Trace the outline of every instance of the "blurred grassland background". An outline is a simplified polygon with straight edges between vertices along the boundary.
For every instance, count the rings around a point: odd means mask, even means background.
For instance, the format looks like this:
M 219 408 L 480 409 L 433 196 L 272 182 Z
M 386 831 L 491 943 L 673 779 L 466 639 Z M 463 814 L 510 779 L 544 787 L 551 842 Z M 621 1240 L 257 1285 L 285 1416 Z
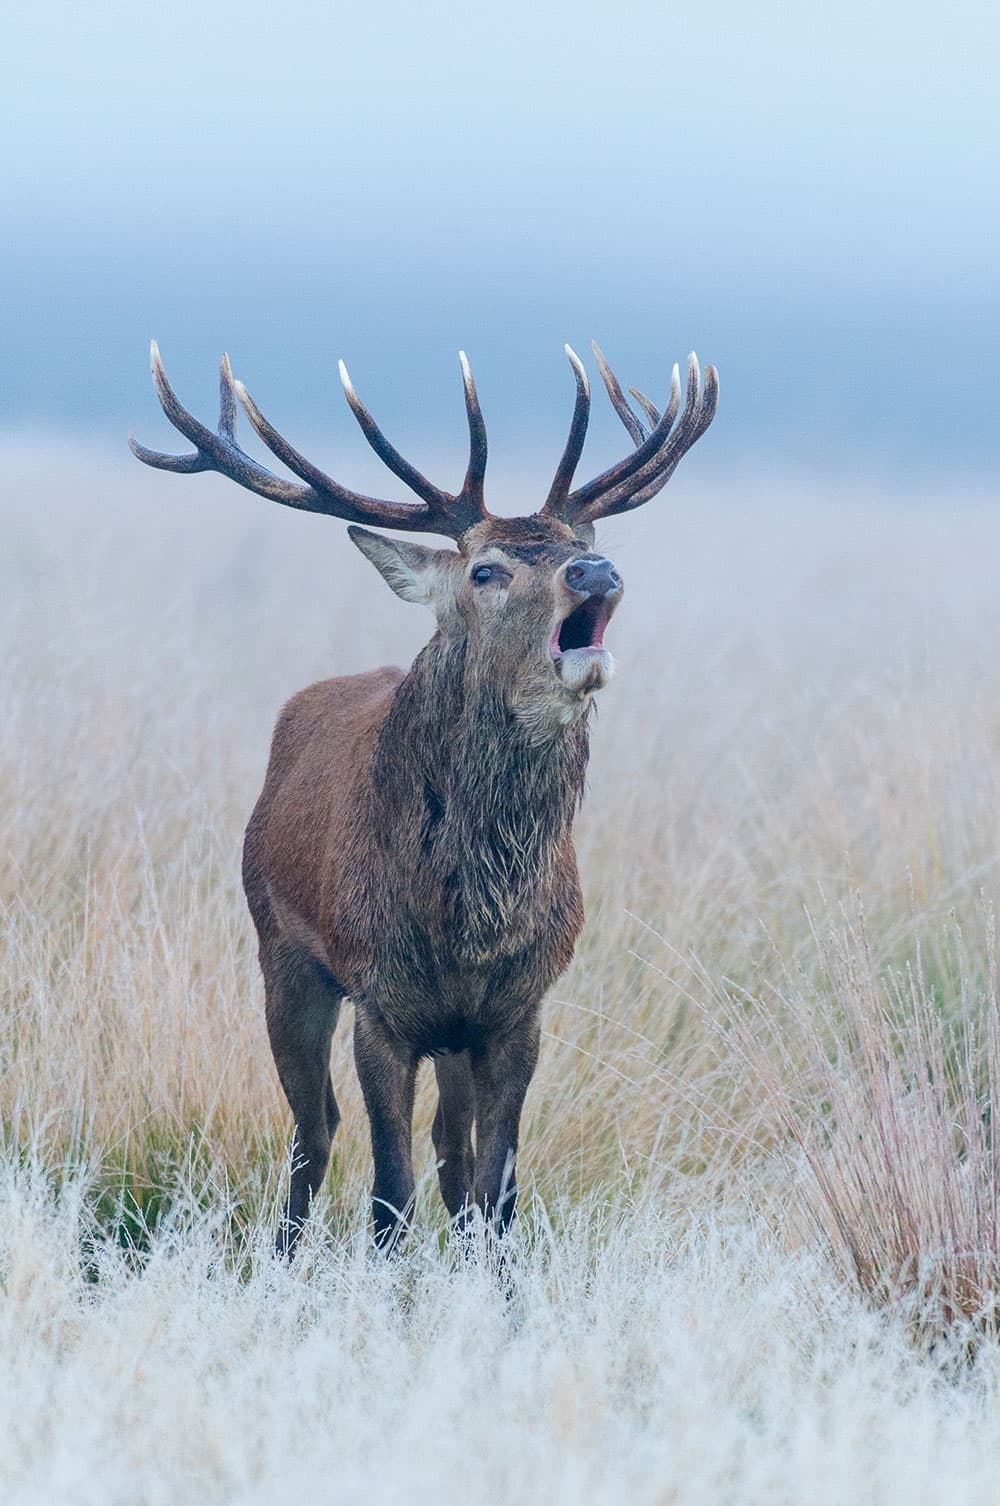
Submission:
M 5 220 L 0 365 L 0 1480 L 10 1503 L 261 1502 L 287 1490 L 339 1502 L 710 1502 L 993 1503 L 999 1454 L 1000 1032 L 994 915 L 1000 894 L 1000 428 L 997 424 L 995 17 L 989 7 L 702 7 L 396 7 L 128 7 L 111 0 L 88 10 L 15 4 L 4 33 Z M 337 355 L 394 441 L 445 486 L 465 467 L 456 348 L 470 352 L 490 430 L 489 503 L 502 513 L 536 508 L 565 439 L 573 388 L 559 348 L 595 334 L 623 379 L 659 396 L 689 345 L 722 371 L 720 416 L 658 499 L 598 535 L 626 577 L 626 601 L 610 633 L 619 672 L 600 702 L 578 842 L 589 922 L 572 966 L 545 1005 L 543 1059 L 527 1100 L 520 1170 L 524 1206 L 507 1277 L 454 1249 L 436 1193 L 426 1067 L 417 1109 L 418 1225 L 404 1261 L 373 1262 L 366 1233 L 370 1156 L 344 1012 L 332 1068 L 344 1118 L 302 1259 L 288 1272 L 270 1259 L 271 1233 L 287 1170 L 288 1115 L 271 1063 L 238 855 L 278 706 L 311 679 L 413 658 L 431 618 L 391 596 L 334 522 L 277 509 L 217 478 L 156 476 L 130 460 L 124 434 L 170 445 L 146 375 L 146 340 L 156 335 L 182 400 L 210 418 L 220 350 L 290 439 L 350 486 L 397 496 L 340 404 Z M 599 392 L 584 469 L 594 473 L 622 453 L 625 438 Z

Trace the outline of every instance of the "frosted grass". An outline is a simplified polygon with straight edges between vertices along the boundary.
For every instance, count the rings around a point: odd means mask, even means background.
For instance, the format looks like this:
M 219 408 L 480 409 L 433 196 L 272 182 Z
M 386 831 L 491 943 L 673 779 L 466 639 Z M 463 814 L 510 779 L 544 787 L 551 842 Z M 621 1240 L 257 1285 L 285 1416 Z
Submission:
M 904 1322 L 874 1315 L 810 1253 L 783 1254 L 752 1221 L 668 1217 L 649 1206 L 606 1207 L 588 1199 L 565 1212 L 556 1235 L 536 1205 L 514 1241 L 512 1296 L 504 1296 L 487 1263 L 467 1262 L 419 1236 L 403 1260 L 387 1263 L 373 1256 L 360 1222 L 343 1242 L 313 1240 L 292 1273 L 273 1263 L 266 1230 L 253 1231 L 240 1277 L 222 1263 L 210 1223 L 158 1238 L 140 1277 L 117 1251 L 102 1252 L 97 1286 L 81 1281 L 78 1255 L 83 1188 L 69 1187 L 56 1203 L 41 1179 L 6 1171 L 2 1185 L 4 1287 L 0 1299 L 0 1480 L 5 1501 L 111 1506 L 311 1498 L 340 1503 L 415 1501 L 533 1503 L 695 1503 L 992 1502 L 1000 1437 L 1000 1356 L 990 1347 L 969 1365 L 958 1348 L 928 1356 L 914 1348 Z

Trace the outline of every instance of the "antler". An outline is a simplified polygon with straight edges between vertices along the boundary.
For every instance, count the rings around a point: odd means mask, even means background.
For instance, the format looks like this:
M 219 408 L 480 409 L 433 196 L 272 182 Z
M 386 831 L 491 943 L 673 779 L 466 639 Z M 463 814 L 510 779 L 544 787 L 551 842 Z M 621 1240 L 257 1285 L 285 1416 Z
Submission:
M 489 516 L 485 507 L 483 486 L 487 459 L 486 431 L 473 379 L 464 352 L 460 356 L 470 437 L 470 459 L 461 492 L 453 495 L 434 486 L 393 447 L 356 394 L 344 364 L 340 362 L 340 376 L 348 402 L 369 443 L 389 469 L 423 500 L 417 505 L 378 500 L 347 489 L 320 471 L 275 430 L 240 382 L 234 382 L 228 356 L 223 355 L 220 365 L 220 408 L 217 432 L 210 431 L 181 405 L 167 379 L 156 342 L 151 341 L 151 366 L 154 385 L 166 418 L 195 446 L 194 454 L 172 455 L 147 449 L 130 434 L 129 445 L 139 460 L 150 466 L 180 473 L 216 470 L 252 492 L 287 506 L 338 517 L 355 523 L 370 524 L 402 530 L 437 533 L 457 539 L 471 526 Z M 255 430 L 266 446 L 305 484 L 300 485 L 273 474 L 242 450 L 236 440 L 237 396 Z
M 637 508 L 650 499 L 666 484 L 680 460 L 710 425 L 717 409 L 719 387 L 717 370 L 709 364 L 702 385 L 697 357 L 692 351 L 688 358 L 686 402 L 675 428 L 681 400 L 679 369 L 674 365 L 667 407 L 662 414 L 639 390 L 629 389 L 648 420 L 648 429 L 632 408 L 598 345 L 591 343 L 608 395 L 636 447 L 633 453 L 575 491 L 569 490 L 586 434 L 590 402 L 586 376 L 581 363 L 569 347 L 565 347 L 577 380 L 577 393 L 570 435 L 542 512 L 576 525 Z

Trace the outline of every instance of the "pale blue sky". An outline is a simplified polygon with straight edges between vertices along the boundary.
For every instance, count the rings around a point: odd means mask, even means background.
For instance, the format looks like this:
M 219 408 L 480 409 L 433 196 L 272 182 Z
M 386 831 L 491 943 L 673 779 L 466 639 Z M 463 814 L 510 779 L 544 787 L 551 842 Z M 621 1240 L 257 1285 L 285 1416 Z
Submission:
M 994 367 L 1000 333 L 997 78 L 1000 28 L 990 5 L 875 4 L 535 5 L 227 3 L 36 5 L 14 0 L 3 29 L 4 218 L 0 422 L 79 423 L 108 432 L 134 424 L 161 439 L 146 375 L 145 342 L 155 332 L 179 386 L 200 405 L 211 400 L 213 362 L 223 346 L 269 412 L 314 433 L 337 398 L 335 356 L 345 355 L 364 395 L 395 430 L 447 441 L 455 429 L 455 349 L 466 346 L 505 442 L 544 443 L 572 399 L 560 345 L 597 335 L 630 382 L 662 387 L 672 361 L 693 344 L 723 370 L 718 453 L 764 452 L 827 462 L 991 465 L 1000 459 Z

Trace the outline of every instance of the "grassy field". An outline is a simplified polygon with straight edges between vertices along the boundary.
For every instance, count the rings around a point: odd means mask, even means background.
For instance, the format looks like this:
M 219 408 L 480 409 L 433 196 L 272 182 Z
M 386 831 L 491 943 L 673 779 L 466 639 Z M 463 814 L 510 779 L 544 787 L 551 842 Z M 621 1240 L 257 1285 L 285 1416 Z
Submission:
M 327 1188 L 294 1269 L 274 1266 L 269 1235 L 285 1177 L 289 1122 L 266 1042 L 254 946 L 239 884 L 239 848 L 279 704 L 312 678 L 412 658 L 431 619 L 394 599 L 332 521 L 292 516 L 213 479 L 160 477 L 93 450 L 6 440 L 0 526 L 0 978 L 0 1494 L 5 1503 L 337 1502 L 764 1503 L 993 1503 L 1000 1457 L 1000 1185 L 991 1131 L 1000 1098 L 995 911 L 1000 893 L 1000 512 L 987 490 L 717 474 L 697 463 L 642 513 L 607 524 L 601 540 L 626 575 L 626 600 L 610 634 L 619 672 L 600 702 L 587 800 L 578 830 L 589 922 L 575 961 L 546 1005 L 543 1058 L 527 1102 L 520 1170 L 524 1196 L 506 1297 L 487 1260 L 464 1260 L 447 1241 L 428 1133 L 433 1104 L 426 1069 L 417 1110 L 418 1228 L 405 1259 L 387 1265 L 367 1249 L 369 1151 L 346 1019 L 334 1044 L 334 1081 L 344 1114 Z M 539 496 L 547 467 L 501 478 L 494 505 L 512 513 Z

